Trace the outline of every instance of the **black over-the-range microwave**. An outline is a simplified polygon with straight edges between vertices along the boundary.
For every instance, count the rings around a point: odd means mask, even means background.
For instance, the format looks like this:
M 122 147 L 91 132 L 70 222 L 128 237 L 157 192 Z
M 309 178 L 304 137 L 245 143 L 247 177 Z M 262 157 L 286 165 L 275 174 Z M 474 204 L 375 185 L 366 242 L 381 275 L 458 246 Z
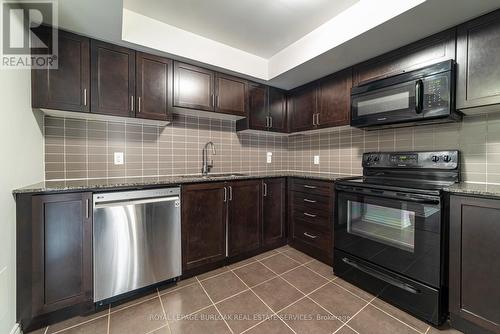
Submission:
M 373 81 L 352 88 L 351 97 L 351 126 L 370 129 L 437 123 L 461 120 L 462 116 L 461 112 L 455 110 L 455 64 L 453 60 L 446 60 L 420 69 Z

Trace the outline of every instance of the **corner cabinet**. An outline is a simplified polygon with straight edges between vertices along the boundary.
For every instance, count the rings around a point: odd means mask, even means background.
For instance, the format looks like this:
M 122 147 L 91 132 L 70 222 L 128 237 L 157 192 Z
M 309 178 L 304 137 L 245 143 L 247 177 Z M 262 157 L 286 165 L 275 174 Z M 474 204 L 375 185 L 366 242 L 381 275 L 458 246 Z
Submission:
M 500 105 L 500 61 L 498 54 L 500 47 L 500 11 L 495 11 L 459 26 L 457 33 L 457 108 L 462 110 L 467 113 L 469 108 L 480 108 L 488 111 L 489 108 L 498 110 L 498 105 Z
M 35 195 L 22 195 L 18 198 L 17 213 L 17 319 L 25 330 L 37 327 L 37 323 L 49 320 L 59 311 L 63 312 L 70 307 L 74 310 L 78 305 L 85 309 L 93 309 L 92 246 L 92 193 L 65 193 L 61 194 Z
M 450 200 L 450 228 L 449 305 L 451 322 L 452 326 L 467 333 L 500 333 L 500 267 L 499 263 L 500 255 L 500 199 L 492 199 L 451 195 Z

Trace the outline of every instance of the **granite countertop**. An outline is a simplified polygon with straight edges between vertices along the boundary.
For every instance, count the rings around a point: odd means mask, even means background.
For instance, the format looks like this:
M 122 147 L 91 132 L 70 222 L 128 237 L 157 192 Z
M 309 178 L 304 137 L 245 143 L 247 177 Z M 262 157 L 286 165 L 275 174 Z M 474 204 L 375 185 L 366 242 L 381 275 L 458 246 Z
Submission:
M 199 175 L 171 176 L 151 177 L 137 177 L 127 178 L 105 179 L 72 180 L 54 181 L 45 181 L 34 184 L 13 190 L 13 194 L 32 193 L 43 193 L 73 191 L 98 191 L 116 189 L 134 189 L 147 187 L 164 186 L 168 186 L 193 183 L 240 180 L 274 177 L 295 177 L 331 181 L 346 177 L 351 177 L 351 175 L 326 173 L 301 172 L 289 171 L 275 171 L 271 172 L 247 173 L 232 175 L 221 175 L 213 174 L 206 177 Z
M 452 194 L 476 195 L 481 196 L 485 196 L 500 197 L 500 185 L 486 184 L 481 184 L 467 183 L 461 182 L 463 183 L 457 183 L 444 190 Z

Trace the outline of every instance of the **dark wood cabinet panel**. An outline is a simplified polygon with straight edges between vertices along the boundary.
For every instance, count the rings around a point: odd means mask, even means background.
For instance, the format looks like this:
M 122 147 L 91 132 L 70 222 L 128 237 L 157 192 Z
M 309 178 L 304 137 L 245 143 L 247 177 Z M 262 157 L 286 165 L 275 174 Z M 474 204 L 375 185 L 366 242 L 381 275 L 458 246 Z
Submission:
M 96 113 L 109 115 L 134 117 L 135 73 L 135 51 L 133 50 L 102 42 L 93 40 L 91 42 L 91 112 Z
M 214 111 L 214 82 L 215 72 L 199 67 L 177 62 L 174 62 L 174 97 L 173 106 L 210 111 Z
M 357 65 L 353 69 L 353 84 L 356 86 L 374 80 L 394 75 L 413 70 L 449 59 L 455 59 L 455 29 L 451 29 L 431 36 L 382 55 Z
M 264 85 L 252 83 L 248 83 L 248 108 L 249 128 L 257 130 L 268 130 L 269 123 L 268 104 L 268 87 Z
M 208 183 L 204 184 L 197 184 L 182 186 L 182 257 L 183 271 L 190 270 L 207 264 L 214 263 L 225 259 L 226 255 L 226 226 L 227 208 L 224 183 Z
M 137 106 L 136 117 L 141 118 L 149 119 L 166 120 L 170 119 L 172 84 L 172 60 L 144 53 L 137 52 L 136 63 L 136 96 Z
M 36 108 L 59 109 L 68 111 L 89 112 L 90 78 L 89 79 L 90 67 L 90 41 L 88 38 L 63 31 L 58 31 L 58 69 L 42 69 L 32 70 L 32 106 Z M 36 35 L 43 41 L 50 45 L 50 36 L 48 27 L 41 27 L 35 31 Z
M 263 246 L 269 246 L 285 242 L 286 238 L 286 225 L 285 221 L 286 213 L 286 182 L 284 178 L 275 178 L 271 179 L 263 179 L 263 208 L 262 231 L 262 238 Z
M 41 195 L 33 197 L 33 297 L 33 315 L 39 315 L 92 300 L 92 236 L 91 193 L 73 193 L 71 194 Z
M 500 279 L 500 267 L 497 262 L 500 257 L 500 246 L 498 242 L 500 238 L 500 200 L 455 196 L 451 196 L 450 203 L 450 265 L 449 269 L 450 281 L 450 311 L 452 315 L 452 325 L 457 326 L 453 322 L 453 318 L 458 316 L 470 324 L 479 326 L 495 333 L 500 333 L 500 287 L 498 283 Z M 458 327 L 458 329 L 467 330 L 471 329 Z
M 228 253 L 230 257 L 254 250 L 256 250 L 260 247 L 261 229 L 261 180 L 250 180 L 230 183 L 229 187 L 228 232 Z
M 247 82 L 242 79 L 218 73 L 216 75 L 215 111 L 217 112 L 243 116 L 247 116 Z
M 269 94 L 269 102 L 270 130 L 277 132 L 287 132 L 287 105 L 286 92 L 277 88 L 269 87 L 268 96 Z
M 460 109 L 478 107 L 482 107 L 500 104 L 500 60 L 498 56 L 500 48 L 500 11 L 496 11 L 464 24 L 458 28 L 457 37 L 457 108 Z
M 297 89 L 290 94 L 290 111 L 291 123 L 290 127 L 292 132 L 308 130 L 313 129 L 314 120 L 313 119 L 317 111 L 317 83 L 316 83 Z
M 352 76 L 351 69 L 348 69 L 320 80 L 318 92 L 318 107 L 317 126 L 322 128 L 327 127 L 346 125 L 350 124 L 350 113 L 351 109 L 350 100 L 350 96 L 352 84 Z

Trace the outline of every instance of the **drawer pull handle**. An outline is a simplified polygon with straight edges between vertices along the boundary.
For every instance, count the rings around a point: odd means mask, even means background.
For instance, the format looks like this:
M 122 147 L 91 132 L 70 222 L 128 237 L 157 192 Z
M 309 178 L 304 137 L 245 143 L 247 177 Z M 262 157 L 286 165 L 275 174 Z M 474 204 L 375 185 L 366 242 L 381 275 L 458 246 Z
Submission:
M 315 218 L 317 215 L 306 213 L 304 212 L 303 214 L 308 217 L 310 217 Z
M 311 189 L 315 189 L 318 187 L 309 185 L 304 185 L 305 188 Z
M 305 234 L 303 235 L 309 238 L 314 239 L 318 238 L 318 236 L 310 234 L 306 232 L 302 233 Z
M 304 202 L 312 203 L 316 203 L 317 201 L 316 200 L 304 199 Z

